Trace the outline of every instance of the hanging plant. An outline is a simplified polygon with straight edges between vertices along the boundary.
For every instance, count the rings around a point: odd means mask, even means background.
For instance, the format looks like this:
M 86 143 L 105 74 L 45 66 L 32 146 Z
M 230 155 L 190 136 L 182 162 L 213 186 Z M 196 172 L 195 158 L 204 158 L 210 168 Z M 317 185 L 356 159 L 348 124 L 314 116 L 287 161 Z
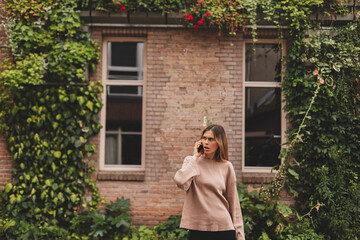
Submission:
M 185 12 L 185 26 L 190 27 L 197 29 L 200 27 L 211 27 L 213 26 L 219 29 L 219 34 L 222 31 L 227 31 L 231 35 L 235 35 L 239 28 L 243 28 L 246 19 L 243 10 L 243 0 L 229 1 L 207 0 L 201 0 L 192 5 Z

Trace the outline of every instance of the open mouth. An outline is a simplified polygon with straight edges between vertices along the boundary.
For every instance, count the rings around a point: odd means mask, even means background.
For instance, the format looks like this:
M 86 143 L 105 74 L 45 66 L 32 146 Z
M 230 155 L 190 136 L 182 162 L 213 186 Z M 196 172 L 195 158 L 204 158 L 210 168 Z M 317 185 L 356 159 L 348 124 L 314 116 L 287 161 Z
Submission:
M 209 147 L 205 147 L 204 145 L 204 150 L 209 150 Z

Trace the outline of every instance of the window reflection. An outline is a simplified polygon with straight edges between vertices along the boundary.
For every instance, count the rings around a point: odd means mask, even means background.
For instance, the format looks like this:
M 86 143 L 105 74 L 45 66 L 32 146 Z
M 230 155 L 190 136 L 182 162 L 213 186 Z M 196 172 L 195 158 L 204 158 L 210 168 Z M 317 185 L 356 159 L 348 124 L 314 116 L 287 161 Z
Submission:
M 246 100 L 245 102 L 246 106 L 245 133 L 245 166 L 273 166 L 280 163 L 278 157 L 281 145 L 281 93 L 279 88 L 262 88 L 248 87 L 245 94 Z
M 281 71 L 281 53 L 277 45 L 273 44 L 255 44 L 255 46 L 252 44 L 246 44 L 246 76 L 245 81 L 271 82 L 281 82 L 281 77 L 280 75 Z
M 143 43 L 129 42 L 108 42 L 108 64 L 107 68 L 109 80 L 143 80 L 143 51 L 144 45 Z
M 245 167 L 271 167 L 280 164 L 279 154 L 281 147 L 281 136 L 282 132 L 281 125 L 281 91 L 279 82 L 281 82 L 281 45 L 275 44 L 251 43 L 246 45 L 245 91 Z
M 105 164 L 114 164 L 137 165 L 141 165 L 141 149 L 142 115 L 142 87 L 136 86 L 107 86 L 106 122 L 106 147 Z

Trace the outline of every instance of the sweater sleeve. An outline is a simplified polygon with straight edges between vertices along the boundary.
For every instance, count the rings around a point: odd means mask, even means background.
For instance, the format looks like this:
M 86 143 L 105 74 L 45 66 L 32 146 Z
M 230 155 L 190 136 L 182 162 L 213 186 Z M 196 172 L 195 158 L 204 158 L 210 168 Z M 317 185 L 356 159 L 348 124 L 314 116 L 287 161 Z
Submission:
M 231 170 L 228 177 L 227 182 L 226 191 L 226 195 L 225 195 L 228 201 L 229 205 L 229 211 L 231 215 L 234 226 L 236 233 L 236 240 L 245 240 L 244 228 L 242 215 L 236 184 L 236 177 L 235 172 L 232 165 L 231 166 Z
M 196 160 L 194 156 L 187 156 L 184 160 L 183 164 L 181 169 L 177 171 L 174 177 L 174 180 L 178 187 L 186 191 L 189 189 L 194 177 L 200 175 L 200 174 Z

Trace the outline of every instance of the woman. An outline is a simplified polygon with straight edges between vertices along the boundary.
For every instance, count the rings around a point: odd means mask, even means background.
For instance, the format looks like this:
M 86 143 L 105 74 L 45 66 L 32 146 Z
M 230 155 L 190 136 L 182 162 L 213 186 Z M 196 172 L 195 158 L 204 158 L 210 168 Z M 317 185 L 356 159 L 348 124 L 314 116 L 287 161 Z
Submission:
M 186 191 L 186 195 L 185 199 L 180 227 L 189 230 L 189 240 L 216 240 L 245 240 L 242 215 L 236 185 L 236 178 L 233 166 L 228 160 L 228 147 L 226 135 L 223 127 L 219 125 L 211 125 L 203 130 L 200 140 L 195 143 L 193 156 L 189 156 L 185 158 L 182 167 L 174 176 L 174 180 L 178 187 Z M 199 146 L 201 150 L 198 150 Z

